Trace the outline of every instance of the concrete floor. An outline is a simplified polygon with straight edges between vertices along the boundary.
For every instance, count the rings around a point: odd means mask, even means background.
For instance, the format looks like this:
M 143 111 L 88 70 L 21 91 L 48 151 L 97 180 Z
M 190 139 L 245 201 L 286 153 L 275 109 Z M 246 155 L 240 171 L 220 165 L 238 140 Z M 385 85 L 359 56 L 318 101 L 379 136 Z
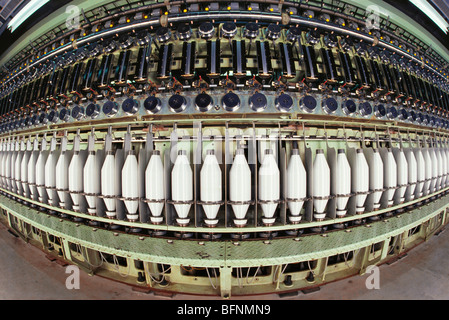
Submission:
M 220 298 L 210 297 L 198 298 L 200 297 L 178 294 L 171 298 L 158 296 L 153 293 L 144 293 L 136 292 L 129 286 L 95 276 L 90 276 L 81 271 L 80 276 L 80 289 L 68 290 L 65 285 L 66 280 L 69 275 L 65 273 L 66 268 L 46 258 L 43 252 L 20 239 L 10 234 L 4 226 L 0 224 L 0 300 L 7 300 L 72 300 L 76 299 L 91 300 L 125 300 L 129 299 L 138 300 L 180 300 L 220 300 Z M 380 266 L 380 289 L 366 289 L 365 282 L 370 274 L 352 277 L 322 286 L 319 291 L 307 294 L 300 292 L 296 296 L 280 297 L 275 294 L 250 297 L 232 297 L 231 300 L 249 299 L 260 300 L 338 300 L 342 299 L 355 300 L 374 299 L 379 300 L 416 299 L 420 300 L 449 299 L 449 235 L 449 231 L 445 230 L 438 235 L 434 236 L 428 241 L 420 245 L 411 251 L 406 256 L 393 264 Z

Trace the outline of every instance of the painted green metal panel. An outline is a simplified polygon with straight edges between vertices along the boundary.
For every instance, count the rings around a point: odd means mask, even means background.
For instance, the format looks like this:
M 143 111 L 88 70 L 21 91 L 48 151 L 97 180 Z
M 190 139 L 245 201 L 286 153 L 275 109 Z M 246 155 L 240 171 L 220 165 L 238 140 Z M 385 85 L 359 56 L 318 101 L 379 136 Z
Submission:
M 138 260 L 169 264 L 203 267 L 221 267 L 225 266 L 240 267 L 276 265 L 317 259 L 362 248 L 387 239 L 419 225 L 443 211 L 449 204 L 449 194 L 422 207 L 385 220 L 376 222 L 347 230 L 329 232 L 324 235 L 317 235 L 303 236 L 299 238 L 275 239 L 269 241 L 255 240 L 241 241 L 237 243 L 232 241 L 170 240 L 109 231 L 65 220 L 30 209 L 2 196 L 0 206 L 19 218 L 42 230 L 92 249 Z
M 349 229 L 331 232 L 321 235 L 304 236 L 299 238 L 299 241 L 292 239 L 282 239 L 270 241 L 268 245 L 262 241 L 241 241 L 238 246 L 232 245 L 228 245 L 227 257 L 226 261 L 228 265 L 237 266 L 248 266 L 273 265 L 312 260 L 334 255 L 366 247 L 402 233 L 421 224 L 427 220 L 442 212 L 445 208 L 449 206 L 449 196 L 445 196 L 423 207 L 388 219 Z
M 168 264 L 200 266 L 205 266 L 218 267 L 223 264 L 223 260 L 225 249 L 224 244 L 219 242 L 206 242 L 199 244 L 198 241 L 180 240 L 170 240 L 158 238 L 143 237 L 131 234 L 121 233 L 100 229 L 70 221 L 64 220 L 54 216 L 44 214 L 26 207 L 4 197 L 1 197 L 0 206 L 7 210 L 14 215 L 37 228 L 57 236 L 62 237 L 70 241 L 92 249 L 125 257 L 130 257 L 134 259 Z

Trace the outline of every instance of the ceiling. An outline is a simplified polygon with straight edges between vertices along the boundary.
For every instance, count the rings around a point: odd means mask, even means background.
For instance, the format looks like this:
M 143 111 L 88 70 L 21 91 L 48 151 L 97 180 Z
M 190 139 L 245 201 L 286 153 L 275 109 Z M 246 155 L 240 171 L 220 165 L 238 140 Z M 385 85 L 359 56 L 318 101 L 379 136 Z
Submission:
M 431 0 L 429 1 L 428 1 L 441 15 L 449 24 L 449 0 Z
M 449 35 L 444 33 L 436 24 L 419 9 L 417 7 L 407 0 L 384 0 L 384 1 L 402 12 L 408 16 L 412 20 L 417 23 L 427 31 L 430 33 L 448 49 L 449 49 Z M 449 16 L 449 0 L 427 0 L 427 2 L 435 7 L 436 5 L 434 3 L 438 2 L 441 7 L 445 11 L 441 11 L 441 9 L 436 9 L 441 12 L 442 16 L 447 20 Z
M 28 0 L 0 0 L 0 35 L 6 28 L 7 24 L 17 12 L 19 12 L 22 7 L 27 3 L 30 1 Z
M 19 27 L 12 34 L 7 28 L 9 21 L 25 6 L 31 1 L 29 0 L 0 0 L 0 43 L 12 43 L 33 26 L 55 10 L 67 4 L 71 0 L 60 0 L 47 2 L 43 7 L 38 10 Z M 4 52 L 5 46 L 0 46 L 0 55 Z

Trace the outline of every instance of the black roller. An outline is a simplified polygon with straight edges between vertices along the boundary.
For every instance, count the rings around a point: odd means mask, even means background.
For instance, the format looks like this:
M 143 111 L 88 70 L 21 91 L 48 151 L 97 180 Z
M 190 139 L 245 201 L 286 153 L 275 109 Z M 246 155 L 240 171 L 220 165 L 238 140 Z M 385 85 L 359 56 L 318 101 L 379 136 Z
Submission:
M 416 122 L 419 124 L 424 122 L 424 117 L 421 113 L 417 113 L 416 116 Z
M 231 112 L 237 110 L 240 106 L 240 99 L 237 94 L 233 93 L 234 92 L 230 92 L 226 94 L 223 96 L 222 101 L 223 108 L 227 111 Z
M 84 108 L 77 105 L 72 108 L 72 117 L 77 120 L 81 120 L 84 115 Z
M 138 104 L 137 100 L 131 99 L 133 98 L 127 98 L 122 104 L 122 109 L 125 113 L 130 114 L 135 114 L 138 110 L 139 105 Z
M 39 123 L 43 124 L 47 124 L 48 122 L 48 117 L 47 113 L 43 112 L 42 112 L 39 117 Z
M 324 37 L 324 41 L 325 45 L 329 48 L 331 48 L 335 47 L 338 43 L 337 35 L 334 33 L 327 33 Z
M 442 126 L 442 123 L 440 118 L 436 117 L 431 117 L 434 119 L 432 119 L 434 122 L 434 127 L 439 128 Z
M 359 111 L 360 115 L 365 116 L 369 116 L 373 111 L 371 104 L 368 102 L 364 102 L 359 104 Z
M 237 33 L 237 27 L 235 23 L 233 22 L 225 22 L 222 26 L 222 36 L 229 39 L 234 37 Z
M 181 40 L 187 40 L 191 38 L 191 28 L 189 24 L 180 24 L 177 29 L 178 35 Z
M 98 104 L 90 103 L 86 108 L 86 116 L 87 116 L 93 119 L 94 118 L 98 116 L 100 112 L 100 106 Z
M 287 94 L 283 93 L 276 98 L 275 101 L 276 108 L 280 111 L 285 112 L 289 112 L 292 108 L 293 104 L 293 100 L 291 96 Z
M 338 108 L 338 103 L 335 98 L 329 97 L 323 100 L 322 101 L 322 107 L 325 112 L 329 114 L 331 114 L 335 112 Z
M 313 97 L 309 95 L 307 95 L 300 99 L 300 108 L 304 111 L 310 113 L 311 113 L 315 110 L 317 103 L 316 99 Z
M 165 27 L 160 27 L 156 32 L 156 38 L 159 42 L 163 43 L 169 41 L 171 37 L 171 32 L 169 28 Z
M 267 106 L 267 99 L 265 95 L 261 93 L 256 93 L 250 97 L 249 100 L 249 105 L 252 110 L 258 112 L 263 111 Z
M 275 41 L 273 40 L 275 40 L 279 38 L 281 33 L 281 27 L 277 24 L 273 24 L 273 23 L 268 25 L 266 35 L 267 39 Z
M 144 109 L 153 114 L 159 112 L 161 109 L 161 103 L 160 99 L 154 96 L 149 96 L 144 102 Z
M 123 49 L 125 49 L 129 47 L 133 44 L 133 39 L 130 35 L 126 34 L 124 34 L 119 37 L 120 46 Z
M 206 112 L 210 110 L 212 108 L 213 104 L 213 100 L 211 96 L 205 93 L 200 93 L 195 99 L 195 105 L 198 110 L 202 112 Z
M 314 29 L 313 29 L 306 33 L 307 44 L 314 45 L 319 42 L 320 37 L 320 33 L 318 30 Z
M 118 111 L 118 104 L 115 102 L 111 101 L 107 101 L 103 106 L 103 113 L 107 116 L 111 116 L 115 115 Z
M 396 119 L 398 115 L 398 111 L 397 111 L 396 107 L 392 106 L 387 109 L 387 117 L 390 119 Z
M 298 27 L 293 26 L 291 27 L 290 27 L 287 33 L 287 40 L 292 42 L 298 39 L 301 35 L 301 29 Z
M 31 118 L 30 123 L 31 121 L 31 125 L 37 125 L 39 123 L 39 119 L 38 115 L 33 115 Z
M 212 22 L 204 22 L 199 26 L 198 31 L 201 38 L 205 39 L 209 39 L 213 37 L 215 30 L 213 25 Z
M 116 49 L 117 45 L 115 41 L 111 39 L 107 40 L 105 40 L 103 44 L 104 45 L 104 49 L 103 49 L 105 53 L 109 53 L 114 51 Z
M 140 45 L 144 45 L 149 43 L 150 37 L 147 30 L 140 30 L 142 31 L 137 32 L 136 39 L 138 44 Z
M 343 101 L 342 105 L 342 109 L 345 114 L 347 115 L 351 115 L 355 113 L 357 109 L 357 107 L 355 103 L 352 99 L 348 99 L 348 100 Z
M 381 118 L 385 116 L 386 114 L 386 109 L 384 105 L 383 104 L 379 104 L 374 107 L 374 113 L 377 118 Z
M 178 94 L 175 94 L 171 96 L 168 102 L 169 106 L 171 109 L 173 111 L 177 113 L 181 112 L 185 110 L 187 105 L 186 103 L 186 99 L 182 96 Z
M 64 121 L 68 121 L 70 118 L 70 110 L 66 108 L 62 108 L 59 113 L 59 116 L 60 120 Z
M 248 22 L 245 26 L 244 36 L 249 39 L 253 39 L 257 37 L 259 33 L 259 27 L 258 23 L 254 22 Z

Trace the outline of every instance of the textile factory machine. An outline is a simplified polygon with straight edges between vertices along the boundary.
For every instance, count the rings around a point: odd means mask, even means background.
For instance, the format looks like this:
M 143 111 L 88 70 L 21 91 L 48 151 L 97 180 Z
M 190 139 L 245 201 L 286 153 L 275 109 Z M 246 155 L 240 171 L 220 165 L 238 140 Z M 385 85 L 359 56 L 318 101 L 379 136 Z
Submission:
M 422 40 L 381 15 L 381 28 L 368 29 L 365 8 L 341 1 L 114 1 L 85 8 L 80 29 L 64 30 L 23 55 L 1 82 L 0 95 L 0 221 L 26 240 L 56 258 L 79 267 L 89 273 L 124 282 L 142 290 L 222 296 L 288 292 L 321 285 L 350 275 L 363 274 L 368 266 L 393 260 L 442 229 L 447 223 L 449 179 L 449 94 L 446 60 Z M 44 20 L 48 30 L 63 24 L 65 17 Z M 31 40 L 44 36 L 33 32 Z

